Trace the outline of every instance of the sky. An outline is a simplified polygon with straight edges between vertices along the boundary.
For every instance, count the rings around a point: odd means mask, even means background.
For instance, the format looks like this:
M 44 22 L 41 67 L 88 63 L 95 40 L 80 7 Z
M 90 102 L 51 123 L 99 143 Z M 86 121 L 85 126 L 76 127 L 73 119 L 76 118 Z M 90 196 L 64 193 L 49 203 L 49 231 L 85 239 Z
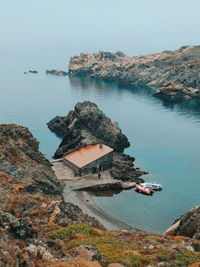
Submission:
M 0 43 L 0 47 L 50 47 L 53 49 L 60 49 L 64 48 L 76 52 L 83 51 L 94 52 L 99 50 L 114 51 L 120 50 L 131 56 L 140 54 L 144 54 L 176 49 L 184 45 L 196 45 L 200 44 L 200 15 L 199 17 L 200 4 L 199 0 L 129 0 L 74 0 L 70 1 L 66 0 L 21 0 L 17 1 L 13 0 L 0 0 L 0 30 L 1 34 Z

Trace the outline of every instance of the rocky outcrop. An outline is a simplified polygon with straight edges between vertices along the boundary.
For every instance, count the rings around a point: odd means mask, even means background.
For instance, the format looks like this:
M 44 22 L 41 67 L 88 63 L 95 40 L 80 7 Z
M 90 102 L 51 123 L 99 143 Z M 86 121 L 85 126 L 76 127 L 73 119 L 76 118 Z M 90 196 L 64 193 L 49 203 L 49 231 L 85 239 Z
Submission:
M 51 70 L 46 70 L 46 74 L 50 74 L 54 75 L 65 76 L 69 74 L 65 71 L 53 69 Z
M 175 223 L 175 227 L 173 228 L 173 232 L 170 233 L 173 235 L 184 236 L 192 238 L 199 239 L 200 241 L 200 206 L 196 206 L 186 213 L 179 218 Z
M 38 72 L 39 71 L 33 70 L 29 70 L 29 73 L 37 74 Z
M 178 101 L 178 100 L 187 99 L 200 99 L 200 92 L 198 88 L 187 87 L 180 83 L 178 83 L 173 81 L 168 83 L 167 83 L 162 87 L 156 90 L 158 91 L 153 95 L 155 96 L 162 99 L 168 99 Z
M 126 136 L 122 134 L 121 130 L 116 122 L 112 122 L 97 106 L 98 105 L 88 101 L 84 101 L 86 102 L 76 104 L 74 111 L 70 111 L 66 117 L 56 117 L 47 124 L 50 130 L 64 137 L 59 147 L 54 156 L 56 158 L 60 158 L 67 152 L 74 149 L 88 145 L 94 144 L 101 143 L 105 144 L 111 147 L 118 152 L 123 152 L 124 148 L 128 147 L 130 145 L 128 140 Z
M 84 101 L 86 102 L 76 104 L 74 111 L 70 111 L 66 117 L 61 117 L 57 116 L 53 119 L 47 124 L 50 130 L 54 132 L 58 135 L 64 137 L 59 147 L 55 153 L 53 158 L 61 158 L 64 154 L 84 146 L 101 143 L 109 146 L 113 148 L 115 152 L 113 159 L 113 166 L 111 172 L 113 178 L 124 181 L 142 182 L 144 180 L 140 178 L 140 176 L 147 173 L 142 171 L 134 166 L 134 158 L 129 156 L 122 153 L 124 149 L 130 145 L 130 144 L 127 138 L 121 131 L 121 130 L 116 122 L 112 122 L 97 106 L 97 105 L 88 101 Z
M 147 174 L 149 174 L 147 172 L 140 170 L 140 168 L 135 167 L 134 163 L 135 159 L 134 157 L 120 153 L 114 153 L 113 160 L 113 165 L 111 169 L 111 174 L 114 179 L 117 179 L 123 181 L 132 181 L 137 183 L 144 182 L 144 181 L 140 176 Z
M 113 53 L 100 51 L 94 54 L 82 53 L 78 56 L 75 56 L 71 58 L 68 66 L 70 75 L 79 75 L 103 79 L 109 81 L 113 81 L 121 83 L 134 84 L 139 84 L 153 86 L 157 86 L 157 93 L 155 96 L 177 100 L 175 99 L 189 98 L 200 99 L 200 46 L 186 46 L 174 51 L 165 51 L 161 53 L 143 56 L 129 57 L 125 55 L 121 52 Z
M 26 128 L 13 124 L 10 125 L 0 125 L 0 194 L 1 192 L 0 202 L 0 266 L 33 266 L 29 257 L 24 255 L 23 248 L 29 243 L 33 243 L 42 242 L 47 248 L 49 239 L 45 240 L 45 233 L 51 224 L 56 225 L 65 226 L 71 223 L 87 223 L 101 226 L 95 219 L 83 214 L 80 208 L 70 203 L 65 203 L 62 193 L 62 187 L 60 183 L 51 168 L 51 164 L 44 157 L 38 149 L 39 143 Z M 24 245 L 19 246 L 19 243 Z
M 48 128 L 57 135 L 57 136 L 62 137 L 64 136 L 66 132 L 66 128 L 69 123 L 68 116 L 64 117 L 60 116 L 56 116 L 56 117 L 52 119 L 52 120 L 47 123 Z
M 26 192 L 35 193 L 44 193 L 50 195 L 60 195 L 62 191 L 61 186 L 51 169 L 51 165 L 49 161 L 45 159 L 41 152 L 39 152 L 39 143 L 32 135 L 27 128 L 12 124 L 13 125 L 0 125 L 0 171 L 8 176 L 14 177 L 18 184 L 25 187 L 21 190 Z

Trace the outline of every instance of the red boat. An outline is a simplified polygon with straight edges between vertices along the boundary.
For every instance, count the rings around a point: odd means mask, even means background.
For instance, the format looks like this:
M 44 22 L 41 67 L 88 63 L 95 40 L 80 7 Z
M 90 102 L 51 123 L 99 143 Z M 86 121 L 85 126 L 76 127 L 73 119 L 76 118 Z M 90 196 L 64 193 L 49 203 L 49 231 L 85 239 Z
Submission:
M 154 192 L 155 191 L 149 188 L 147 188 L 140 184 L 136 184 L 135 187 L 137 192 L 140 192 L 147 195 L 153 195 Z

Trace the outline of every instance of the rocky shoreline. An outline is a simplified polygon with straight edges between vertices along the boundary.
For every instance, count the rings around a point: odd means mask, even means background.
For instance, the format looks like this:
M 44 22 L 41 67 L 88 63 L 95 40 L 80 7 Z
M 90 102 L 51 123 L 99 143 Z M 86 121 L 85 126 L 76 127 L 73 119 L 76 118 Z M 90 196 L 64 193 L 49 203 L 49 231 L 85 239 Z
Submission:
M 62 141 L 54 155 L 54 158 L 62 158 L 64 154 L 80 148 L 86 146 L 96 144 L 104 144 L 109 146 L 114 149 L 113 163 L 110 172 L 113 178 L 119 180 L 123 181 L 142 182 L 144 181 L 141 176 L 148 173 L 134 166 L 135 159 L 132 157 L 123 153 L 124 149 L 130 145 L 128 138 L 124 135 L 119 127 L 117 122 L 113 122 L 99 109 L 97 105 L 89 101 L 86 101 L 81 103 L 77 103 L 73 111 L 70 111 L 66 117 L 57 116 L 47 123 L 48 126 L 51 131 L 62 137 Z
M 74 191 L 70 194 L 70 186 L 63 187 L 65 181 L 59 180 L 52 169 L 52 165 L 38 150 L 39 143 L 32 135 L 27 128 L 13 124 L 9 125 L 0 125 L 0 189 L 1 193 L 0 204 L 0 266 L 27 266 L 34 267 L 39 266 L 44 267 L 48 266 L 52 267 L 63 266 L 73 267 L 78 266 L 92 267 L 111 266 L 142 266 L 175 266 L 188 266 L 193 263 L 200 261 L 199 241 L 183 236 L 170 236 L 145 233 L 129 227 L 113 218 L 109 217 L 109 228 L 116 231 L 108 231 L 94 218 L 85 214 L 89 210 L 106 220 L 107 216 L 96 207 L 85 191 Z M 199 232 L 199 209 L 195 209 L 181 218 L 180 229 L 173 234 L 182 234 L 187 236 L 189 228 Z M 200 237 L 192 231 L 193 239 Z M 69 182 L 72 177 L 68 175 Z M 121 228 L 125 231 L 117 231 Z M 74 200 L 76 205 L 72 204 Z
M 113 53 L 101 51 L 94 54 L 82 53 L 78 56 L 71 57 L 68 67 L 70 76 L 76 75 L 103 79 L 103 80 L 129 84 L 135 84 L 146 85 L 155 87 L 157 92 L 153 95 L 160 98 L 167 99 L 171 101 L 178 101 L 182 99 L 200 99 L 200 46 L 184 46 L 177 50 L 173 51 L 164 51 L 161 53 L 142 56 L 128 57 L 124 53 L 120 52 Z

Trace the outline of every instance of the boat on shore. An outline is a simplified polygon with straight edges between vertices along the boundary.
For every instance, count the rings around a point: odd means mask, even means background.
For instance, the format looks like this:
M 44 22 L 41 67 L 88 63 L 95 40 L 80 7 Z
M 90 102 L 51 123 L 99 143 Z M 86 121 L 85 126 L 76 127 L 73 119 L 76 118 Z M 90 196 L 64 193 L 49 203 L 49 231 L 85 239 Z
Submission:
M 163 189 L 162 185 L 154 182 L 153 183 L 147 182 L 149 183 L 146 182 L 139 184 L 147 188 L 154 190 L 161 191 Z
M 136 184 L 135 187 L 136 191 L 147 195 L 153 195 L 154 191 L 153 189 L 149 188 L 146 187 L 140 184 Z

